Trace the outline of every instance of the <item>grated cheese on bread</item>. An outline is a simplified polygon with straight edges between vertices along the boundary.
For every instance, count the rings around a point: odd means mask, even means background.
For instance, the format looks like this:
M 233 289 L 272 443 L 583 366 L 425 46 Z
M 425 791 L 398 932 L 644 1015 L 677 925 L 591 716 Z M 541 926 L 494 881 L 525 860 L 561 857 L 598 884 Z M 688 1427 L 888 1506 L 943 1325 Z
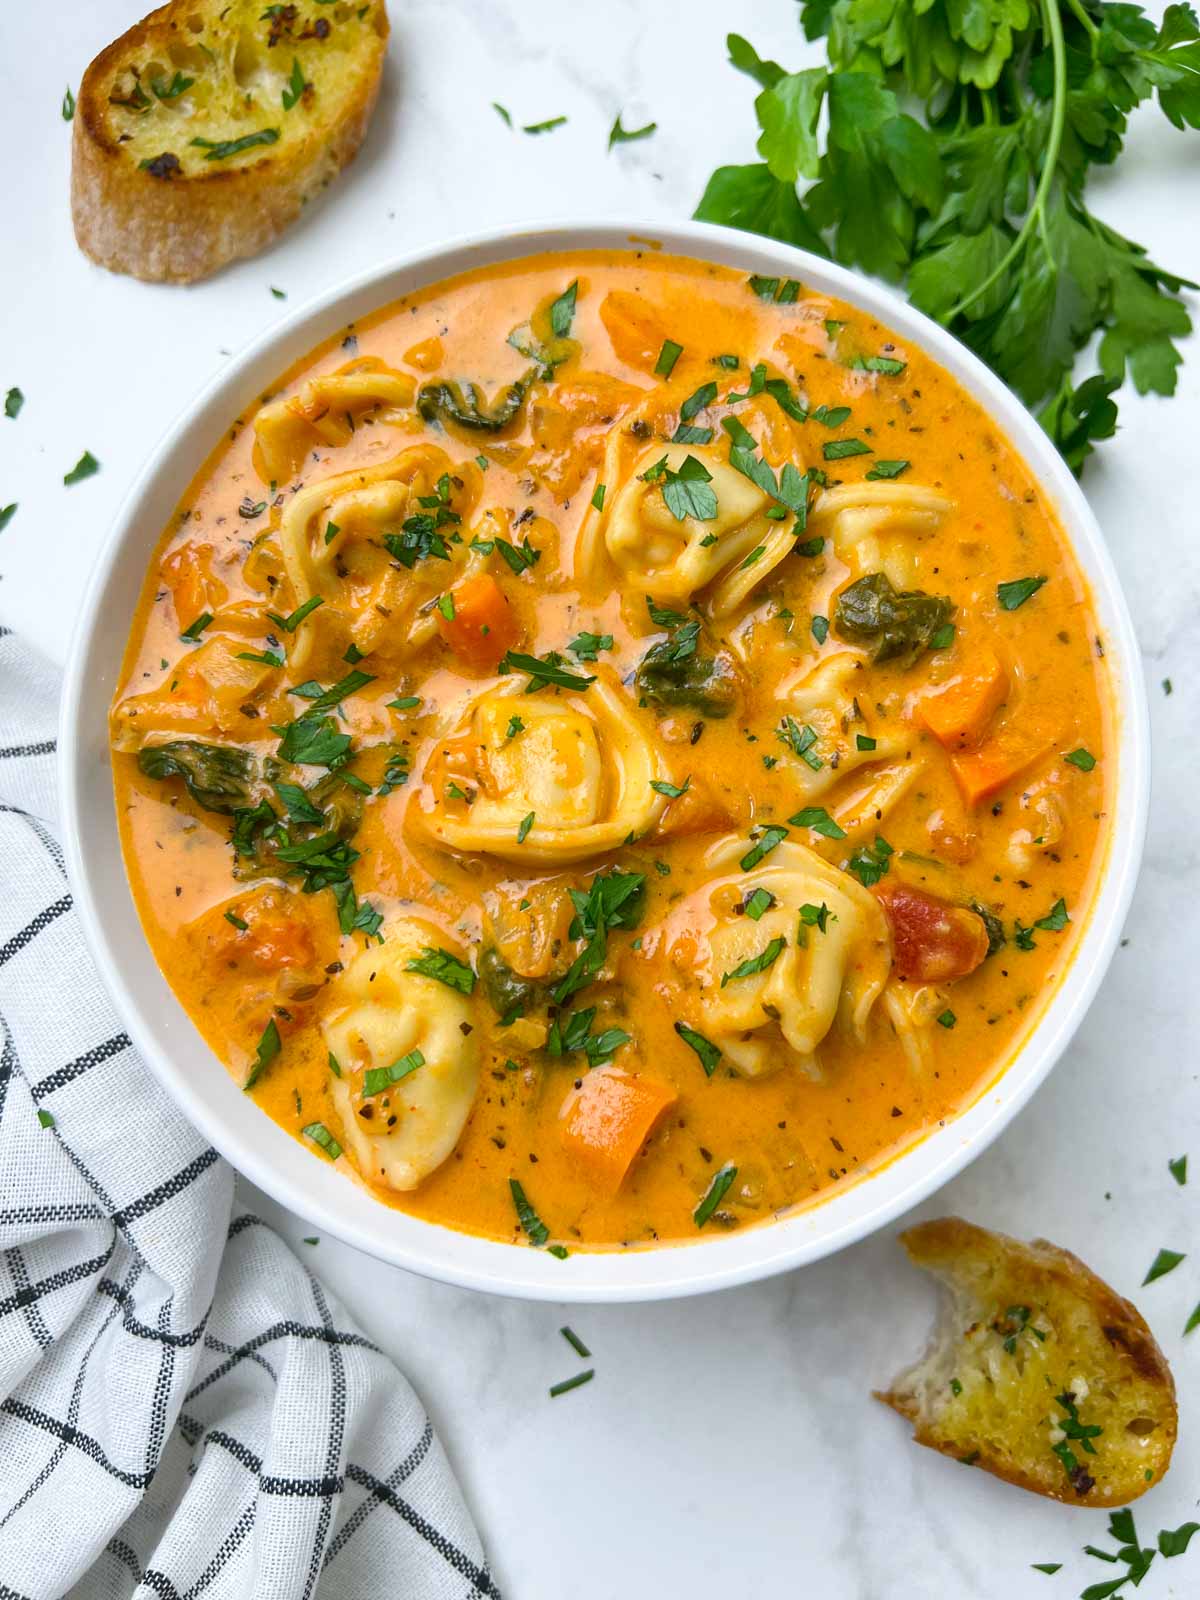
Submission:
M 91 258 L 109 269 L 151 281 L 190 282 L 210 275 L 232 260 L 257 253 L 279 234 L 358 152 L 375 103 L 389 28 L 384 0 L 300 0 L 284 5 L 260 0 L 169 0 L 101 52 L 84 73 L 74 117 L 71 195 L 76 241 Z
M 953 1217 L 916 1226 L 900 1236 L 912 1262 L 940 1279 L 949 1294 L 927 1354 L 876 1396 L 913 1422 L 916 1441 L 1049 1498 L 1090 1507 L 1115 1507 L 1136 1499 L 1167 1472 L 1177 1433 L 1175 1387 L 1168 1364 L 1140 1313 L 1070 1253 L 1042 1239 L 1025 1244 Z

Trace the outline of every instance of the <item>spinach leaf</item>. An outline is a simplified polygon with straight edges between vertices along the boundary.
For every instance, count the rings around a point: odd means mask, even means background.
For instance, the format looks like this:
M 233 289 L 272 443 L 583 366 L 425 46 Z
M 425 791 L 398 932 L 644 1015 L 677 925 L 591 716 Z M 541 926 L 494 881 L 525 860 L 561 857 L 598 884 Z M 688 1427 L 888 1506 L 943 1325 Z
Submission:
M 850 642 L 869 645 L 874 663 L 896 660 L 903 665 L 911 665 L 923 651 L 930 648 L 935 637 L 953 614 L 955 607 L 947 597 L 929 595 L 919 591 L 896 592 L 886 574 L 878 571 L 865 576 L 843 590 L 837 599 L 833 626 L 840 637 Z
M 144 748 L 138 753 L 138 766 L 143 773 L 154 779 L 180 778 L 192 799 L 205 810 L 228 814 L 248 805 L 255 768 L 254 757 L 248 752 L 237 748 L 182 740 Z

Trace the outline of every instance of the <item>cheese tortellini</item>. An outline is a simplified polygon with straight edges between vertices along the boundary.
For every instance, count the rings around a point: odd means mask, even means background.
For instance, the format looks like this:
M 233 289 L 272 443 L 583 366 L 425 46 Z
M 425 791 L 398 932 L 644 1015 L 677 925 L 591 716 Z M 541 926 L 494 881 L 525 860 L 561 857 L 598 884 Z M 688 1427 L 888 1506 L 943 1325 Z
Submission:
M 413 918 L 389 925 L 383 945 L 369 946 L 352 961 L 330 991 L 333 1007 L 321 1023 L 325 1043 L 337 1062 L 341 1075 L 330 1078 L 331 1095 L 342 1122 L 345 1144 L 368 1182 L 398 1190 L 413 1190 L 452 1153 L 470 1114 L 478 1085 L 479 1053 L 471 1000 L 443 983 L 407 969 L 425 950 L 443 948 L 444 940 L 436 929 Z M 397 1080 L 377 1088 L 369 1073 L 385 1075 L 388 1068 L 397 1069 Z
M 416 824 L 440 844 L 458 852 L 480 852 L 527 864 L 562 864 L 584 860 L 646 833 L 658 821 L 667 801 L 651 784 L 668 782 L 669 773 L 614 678 L 602 667 L 585 693 L 522 693 L 523 684 L 491 690 L 473 699 L 446 738 L 438 744 L 424 774 L 426 808 L 415 810 Z
M 702 598 L 714 620 L 729 616 L 790 552 L 796 539 L 793 519 L 768 517 L 775 503 L 769 494 L 731 464 L 728 439 L 718 426 L 713 442 L 702 443 L 643 443 L 654 425 L 672 430 L 686 392 L 668 384 L 647 403 L 633 425 L 612 430 L 600 474 L 606 488 L 602 504 L 586 511 L 578 543 L 577 578 L 593 592 L 599 592 L 616 573 L 628 598 L 648 595 L 661 603 L 678 605 Z M 790 462 L 798 474 L 804 470 L 799 432 L 785 412 L 761 396 L 733 406 L 716 400 L 702 414 L 712 426 L 722 414 L 734 415 L 774 470 Z M 708 476 L 697 479 L 716 500 L 715 516 L 676 516 L 665 497 L 666 472 L 678 473 L 690 457 Z
M 807 803 L 819 798 L 857 768 L 891 760 L 905 752 L 906 739 L 899 729 L 868 721 L 858 698 L 859 684 L 866 672 L 860 657 L 847 651 L 838 653 L 780 686 L 777 697 L 794 730 L 810 730 L 817 736 L 802 759 L 794 763 L 796 787 Z M 861 748 L 858 736 L 867 735 L 868 749 Z
M 870 1013 L 888 978 L 891 962 L 891 939 L 885 915 L 877 900 L 851 876 L 831 865 L 807 845 L 784 841 L 748 871 L 738 868 L 749 847 L 745 838 L 724 839 L 710 849 L 705 863 L 714 875 L 666 924 L 667 958 L 696 981 L 686 1020 L 711 1041 L 743 1076 L 755 1077 L 792 1063 L 819 1079 L 818 1048 L 838 1019 L 861 1042 Z M 744 913 L 746 900 L 761 889 L 771 900 L 757 919 Z
M 295 627 L 289 648 L 289 665 L 305 673 L 323 639 L 344 649 L 347 641 L 364 655 L 382 646 L 402 653 L 428 643 L 437 632 L 433 609 L 438 593 L 460 574 L 460 565 L 471 558 L 467 545 L 451 545 L 445 537 L 474 504 L 479 494 L 479 469 L 472 463 L 453 464 L 440 447 L 424 444 L 410 447 L 386 463 L 328 477 L 296 493 L 284 511 L 279 533 L 282 557 L 297 609 L 318 597 L 321 603 Z M 410 541 L 414 559 L 397 558 L 385 541 L 391 536 Z M 456 521 L 437 531 L 435 511 L 443 502 Z M 419 554 L 432 537 L 434 554 Z
M 898 592 L 920 587 L 922 542 L 931 541 L 954 509 L 954 503 L 936 491 L 917 484 L 866 481 L 836 486 L 819 494 L 809 511 L 807 534 L 829 537 L 836 555 L 850 567 L 855 578 L 875 571 L 883 571 Z
M 257 412 L 253 426 L 266 480 L 282 485 L 291 481 L 299 472 L 310 450 L 320 446 L 341 447 L 350 441 L 356 417 L 373 410 L 375 422 L 412 427 L 415 384 L 410 376 L 386 368 L 382 362 L 367 357 L 336 372 L 309 379 L 296 395 L 268 403 Z

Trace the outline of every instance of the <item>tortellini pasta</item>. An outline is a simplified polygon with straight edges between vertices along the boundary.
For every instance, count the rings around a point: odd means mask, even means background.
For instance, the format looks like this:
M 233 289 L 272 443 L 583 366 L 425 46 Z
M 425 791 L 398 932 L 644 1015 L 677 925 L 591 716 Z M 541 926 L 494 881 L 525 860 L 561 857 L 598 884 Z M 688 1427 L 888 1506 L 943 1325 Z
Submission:
M 478 496 L 479 469 L 472 463 L 454 465 L 440 448 L 426 443 L 409 448 L 383 465 L 330 476 L 296 493 L 284 511 L 279 534 L 282 557 L 297 609 L 318 597 L 321 603 L 295 627 L 289 647 L 289 665 L 305 673 L 321 640 L 331 638 L 342 650 L 348 640 L 362 655 L 385 646 L 394 653 L 418 648 L 432 639 L 437 629 L 433 609 L 437 596 L 472 558 L 468 546 L 448 543 L 449 525 L 437 532 L 435 515 L 422 500 L 439 506 L 438 483 L 456 519 L 467 514 Z M 416 523 L 408 532 L 418 551 L 422 537 L 436 536 L 441 552 L 408 562 L 395 556 L 384 541 L 390 536 L 404 537 L 405 523 Z
M 203 643 L 172 668 L 158 688 L 124 698 L 115 704 L 110 717 L 113 748 L 134 753 L 161 736 L 188 734 L 198 736 L 220 734 L 252 740 L 259 731 L 242 709 L 272 674 L 271 666 L 242 657 L 243 646 L 232 640 L 213 638 Z
M 819 493 L 809 512 L 807 533 L 830 538 L 835 554 L 850 567 L 855 578 L 875 571 L 883 571 L 898 592 L 918 587 L 921 574 L 921 550 L 918 541 L 933 538 L 954 509 L 954 503 L 936 491 L 916 484 L 865 481 L 837 486 Z
M 814 1077 L 821 1077 L 818 1048 L 838 1020 L 861 1042 L 873 1006 L 888 979 L 892 944 L 885 915 L 877 900 L 850 875 L 831 865 L 807 845 L 784 841 L 751 869 L 738 870 L 749 846 L 744 838 L 722 840 L 711 848 L 705 863 L 714 876 L 668 920 L 664 941 L 669 959 L 696 980 L 687 1018 L 743 1076 L 755 1077 L 792 1063 Z M 761 888 L 771 900 L 758 918 L 744 914 L 745 901 Z
M 801 759 L 794 764 L 797 789 L 809 803 L 825 793 L 855 769 L 890 760 L 903 753 L 906 741 L 900 729 L 869 721 L 857 698 L 859 682 L 866 673 L 860 657 L 847 651 L 834 654 L 798 677 L 782 683 L 777 696 L 793 732 L 811 730 L 817 736 Z M 868 749 L 859 745 L 860 734 L 868 737 Z
M 295 396 L 268 403 L 258 411 L 253 425 L 266 480 L 285 485 L 297 475 L 310 450 L 322 445 L 339 448 L 350 441 L 356 416 L 373 409 L 377 422 L 394 425 L 412 425 L 415 382 L 410 376 L 386 368 L 382 362 L 368 358 L 335 372 L 310 379 Z
M 568 696 L 541 691 L 533 695 L 522 693 L 523 683 L 490 690 L 472 700 L 434 752 L 424 774 L 426 807 L 415 811 L 416 825 L 445 847 L 462 852 L 481 852 L 528 864 L 558 864 L 580 861 L 647 833 L 660 817 L 667 801 L 651 784 L 668 782 L 669 773 L 614 678 L 602 667 L 588 690 Z
M 387 926 L 384 944 L 364 949 L 341 974 L 331 992 L 332 1008 L 320 1023 L 325 1042 L 342 1075 L 330 1078 L 331 1095 L 342 1122 L 345 1144 L 368 1182 L 402 1191 L 412 1190 L 451 1154 L 468 1119 L 477 1090 L 480 1056 L 470 999 L 442 983 L 407 968 L 425 949 L 444 947 L 443 937 L 432 927 L 412 918 Z M 384 1074 L 389 1067 L 402 1075 L 373 1094 L 369 1073 Z
M 687 393 L 668 385 L 641 409 L 641 416 L 611 433 L 601 472 L 605 490 L 602 505 L 589 508 L 580 530 L 575 576 L 595 593 L 616 573 L 629 599 L 646 595 L 669 605 L 702 599 L 714 620 L 729 616 L 790 552 L 796 539 L 791 517 L 779 521 L 766 514 L 775 504 L 764 490 L 732 465 L 723 430 L 709 443 L 643 443 L 652 424 L 669 427 Z M 735 406 L 716 401 L 704 414 L 714 424 L 720 414 L 733 414 L 760 446 L 762 458 L 775 468 L 790 462 L 798 473 L 804 469 L 798 432 L 784 412 L 760 396 Z M 716 514 L 709 519 L 688 515 L 678 519 L 664 498 L 665 472 L 655 470 L 665 459 L 666 471 L 678 472 L 690 456 L 709 476 L 701 481 L 716 499 Z

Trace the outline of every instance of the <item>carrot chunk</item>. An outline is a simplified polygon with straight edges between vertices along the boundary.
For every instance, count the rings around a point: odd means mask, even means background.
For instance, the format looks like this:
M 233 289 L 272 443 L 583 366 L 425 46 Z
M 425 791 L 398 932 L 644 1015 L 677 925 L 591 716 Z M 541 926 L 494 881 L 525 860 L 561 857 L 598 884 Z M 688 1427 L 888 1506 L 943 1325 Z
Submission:
M 599 1189 L 614 1195 L 657 1120 L 677 1099 L 675 1091 L 666 1084 L 609 1067 L 592 1070 L 566 1100 L 561 1114 L 560 1133 L 564 1147 L 583 1167 Z
M 982 963 L 988 953 L 989 939 L 985 923 L 975 912 L 940 900 L 916 888 L 890 878 L 883 881 L 873 890 L 883 906 L 892 929 L 894 953 L 893 970 L 902 978 L 934 982 L 965 977 Z
M 973 806 L 990 797 L 1027 770 L 1051 748 L 1051 740 L 1036 730 L 1025 731 L 1005 725 L 975 749 L 950 755 L 950 764 L 966 803 Z
M 981 650 L 961 672 L 936 691 L 924 696 L 917 705 L 916 714 L 937 740 L 948 750 L 960 750 L 977 743 L 983 738 L 994 714 L 1005 701 L 1009 689 L 1008 673 L 991 650 Z
M 450 591 L 454 614 L 448 617 L 439 610 L 439 629 L 444 640 L 467 665 L 480 670 L 493 669 L 500 659 L 521 637 L 520 624 L 497 582 L 489 574 L 481 573 L 464 580 Z

